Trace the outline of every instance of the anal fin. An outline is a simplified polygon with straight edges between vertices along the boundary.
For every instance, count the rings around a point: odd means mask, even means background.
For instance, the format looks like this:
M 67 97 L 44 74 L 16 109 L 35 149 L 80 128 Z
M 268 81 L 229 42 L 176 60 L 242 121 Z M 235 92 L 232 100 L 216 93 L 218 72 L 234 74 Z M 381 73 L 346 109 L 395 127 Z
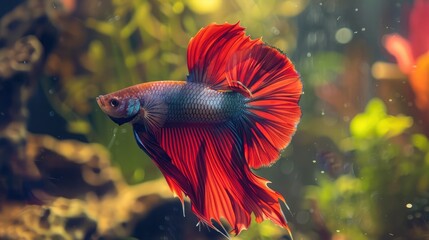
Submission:
M 190 197 L 193 211 L 202 222 L 215 229 L 212 220 L 220 224 L 223 218 L 231 227 L 233 235 L 250 226 L 251 212 L 255 214 L 257 222 L 268 219 L 279 225 L 288 229 L 286 222 L 279 203 L 283 198 L 280 194 L 265 186 L 268 181 L 255 175 L 250 169 L 243 155 L 243 145 L 232 122 L 222 124 L 203 126 L 163 127 L 153 134 L 136 131 L 136 137 L 140 145 L 151 157 L 161 170 L 169 183 L 172 190 L 177 194 L 180 190 Z

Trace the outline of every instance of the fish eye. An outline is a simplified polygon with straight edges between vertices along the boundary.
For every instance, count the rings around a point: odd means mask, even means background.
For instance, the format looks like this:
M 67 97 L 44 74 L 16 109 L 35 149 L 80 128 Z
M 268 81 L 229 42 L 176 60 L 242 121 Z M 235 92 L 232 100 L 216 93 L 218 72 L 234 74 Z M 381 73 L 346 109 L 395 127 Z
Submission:
M 118 106 L 119 106 L 119 101 L 116 99 L 114 98 L 110 100 L 110 105 L 115 108 Z

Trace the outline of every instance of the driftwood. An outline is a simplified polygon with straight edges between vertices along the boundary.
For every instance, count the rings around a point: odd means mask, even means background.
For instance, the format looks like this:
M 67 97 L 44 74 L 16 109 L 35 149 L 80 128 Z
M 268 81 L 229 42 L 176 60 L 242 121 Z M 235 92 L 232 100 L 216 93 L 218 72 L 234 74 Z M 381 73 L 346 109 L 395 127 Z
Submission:
M 20 195 L 15 190 L 10 188 L 11 185 L 16 186 L 25 181 L 31 181 L 41 179 L 40 173 L 33 160 L 26 155 L 27 139 L 26 121 L 28 117 L 27 101 L 30 97 L 47 55 L 55 44 L 58 33 L 50 22 L 48 17 L 44 12 L 44 1 L 29 1 L 17 7 L 12 11 L 3 16 L 0 22 L 0 56 L 0 166 L 2 178 L 1 192 L 7 192 L 1 196 Z

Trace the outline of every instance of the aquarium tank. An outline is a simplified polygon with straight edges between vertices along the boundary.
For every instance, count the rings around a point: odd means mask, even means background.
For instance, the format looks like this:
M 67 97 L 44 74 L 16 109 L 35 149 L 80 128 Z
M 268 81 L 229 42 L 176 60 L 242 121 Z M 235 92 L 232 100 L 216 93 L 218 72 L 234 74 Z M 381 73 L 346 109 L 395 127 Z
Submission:
M 159 0 L 14 0 L 0 3 L 0 239 L 131 239 L 164 240 L 221 239 L 242 240 L 408 240 L 429 239 L 429 30 L 429 0 Z M 171 91 L 164 86 L 143 100 L 141 87 L 116 95 L 107 95 L 131 86 L 158 86 L 161 80 L 169 80 Z M 197 86 L 179 96 L 175 89 Z

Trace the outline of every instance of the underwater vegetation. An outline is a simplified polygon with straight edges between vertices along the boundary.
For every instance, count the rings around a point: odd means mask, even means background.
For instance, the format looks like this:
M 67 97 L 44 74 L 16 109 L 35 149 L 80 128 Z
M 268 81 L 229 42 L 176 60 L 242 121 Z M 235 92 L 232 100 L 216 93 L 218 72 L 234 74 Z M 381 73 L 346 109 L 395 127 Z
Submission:
M 206 0 L 114 0 L 92 1 L 60 0 L 2 1 L 0 5 L 0 239 L 225 239 L 222 235 L 205 227 L 196 227 L 198 220 L 185 197 L 185 216 L 179 199 L 174 197 L 157 167 L 135 142 L 132 128 L 126 125 L 116 126 L 97 106 L 96 97 L 136 84 L 160 80 L 185 80 L 188 73 L 186 54 L 189 41 L 201 28 L 213 23 L 239 23 L 253 40 L 258 38 L 286 53 L 299 73 L 304 88 L 300 103 L 302 117 L 292 141 L 272 167 L 257 169 L 254 173 L 272 181 L 268 186 L 285 197 L 288 207 L 282 209 L 294 239 L 429 239 L 429 72 L 428 21 L 425 16 L 429 9 L 427 0 L 323 0 L 319 1 L 307 0 Z M 250 227 L 231 239 L 290 239 L 286 230 L 268 221 L 257 223 L 253 219 Z

